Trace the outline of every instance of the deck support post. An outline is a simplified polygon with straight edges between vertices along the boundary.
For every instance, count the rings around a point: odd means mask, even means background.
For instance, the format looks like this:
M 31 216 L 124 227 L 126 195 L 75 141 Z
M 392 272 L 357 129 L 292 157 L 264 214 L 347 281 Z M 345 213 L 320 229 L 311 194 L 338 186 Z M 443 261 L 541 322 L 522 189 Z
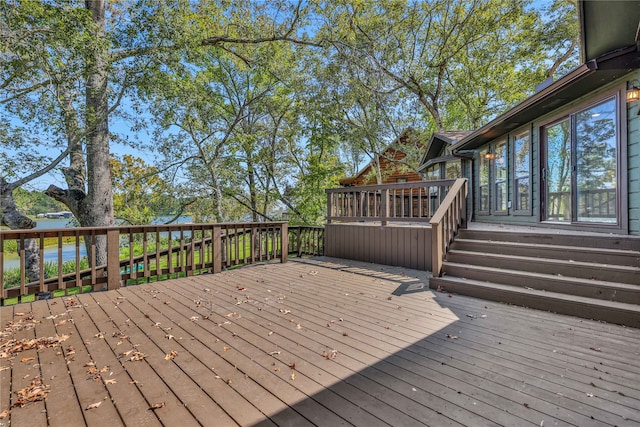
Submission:
M 114 290 L 120 288 L 121 284 L 120 264 L 119 255 L 119 230 L 116 228 L 111 228 L 107 230 L 107 286 L 108 290 Z
M 288 260 L 288 223 L 281 223 L 281 263 L 286 263 Z

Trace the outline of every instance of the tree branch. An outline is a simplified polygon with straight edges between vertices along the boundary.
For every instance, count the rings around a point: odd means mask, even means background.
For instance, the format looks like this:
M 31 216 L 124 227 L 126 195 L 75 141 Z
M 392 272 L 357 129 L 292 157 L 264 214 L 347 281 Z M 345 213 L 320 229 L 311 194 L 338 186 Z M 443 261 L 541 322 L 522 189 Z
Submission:
M 55 159 L 48 165 L 40 170 L 33 173 L 14 182 L 9 184 L 9 186 L 12 190 L 21 186 L 28 182 L 41 176 L 47 173 L 57 166 L 66 156 L 69 152 L 69 149 L 67 148 Z

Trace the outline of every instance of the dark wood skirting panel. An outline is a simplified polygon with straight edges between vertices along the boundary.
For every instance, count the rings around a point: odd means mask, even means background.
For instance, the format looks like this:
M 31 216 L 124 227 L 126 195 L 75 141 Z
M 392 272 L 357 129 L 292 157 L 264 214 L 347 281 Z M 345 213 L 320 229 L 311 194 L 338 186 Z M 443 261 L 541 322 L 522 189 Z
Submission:
M 325 255 L 338 258 L 404 267 L 426 271 L 431 271 L 431 228 L 426 226 L 413 226 L 395 225 L 383 226 L 372 224 L 326 224 L 325 229 Z

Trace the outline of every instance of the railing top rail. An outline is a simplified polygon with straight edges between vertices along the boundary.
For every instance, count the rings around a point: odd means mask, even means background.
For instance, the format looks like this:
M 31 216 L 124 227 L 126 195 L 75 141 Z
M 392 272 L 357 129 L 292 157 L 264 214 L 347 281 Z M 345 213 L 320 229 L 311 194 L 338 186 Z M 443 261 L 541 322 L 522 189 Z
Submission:
M 81 227 L 50 229 L 31 229 L 9 230 L 0 230 L 0 234 L 6 239 L 19 239 L 23 236 L 27 238 L 31 236 L 54 237 L 70 237 L 78 235 L 83 235 L 96 234 L 100 235 L 105 234 L 110 230 L 117 230 L 122 233 L 131 233 L 181 231 L 196 231 L 215 227 L 226 228 L 235 227 L 239 228 L 266 227 L 280 226 L 287 223 L 283 221 L 277 221 L 274 222 L 222 223 L 191 223 L 169 224 L 145 225 L 110 226 L 106 227 Z
M 429 222 L 432 224 L 439 224 L 442 220 L 447 211 L 457 196 L 459 191 L 466 185 L 467 179 L 465 178 L 456 179 L 449 191 Z
M 397 189 L 418 188 L 442 186 L 452 185 L 456 180 L 433 180 L 431 181 L 421 181 L 400 183 L 359 186 L 342 187 L 329 189 L 325 190 L 327 194 L 334 193 L 356 192 L 373 191 L 387 189 Z

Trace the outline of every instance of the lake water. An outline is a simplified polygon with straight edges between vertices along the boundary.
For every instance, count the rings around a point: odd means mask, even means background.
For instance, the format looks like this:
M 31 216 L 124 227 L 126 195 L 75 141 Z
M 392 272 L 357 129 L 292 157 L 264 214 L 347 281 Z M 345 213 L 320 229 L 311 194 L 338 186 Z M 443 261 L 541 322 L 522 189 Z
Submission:
M 71 228 L 75 227 L 71 219 L 46 219 L 38 218 L 36 229 L 46 229 Z M 76 259 L 76 251 L 74 242 L 69 244 L 63 244 L 62 251 L 62 258 L 63 262 Z M 43 249 L 43 256 L 44 262 L 53 262 L 57 263 L 58 259 L 58 251 L 57 246 Z M 19 257 L 12 256 L 8 257 L 4 258 L 4 270 L 19 268 Z M 191 222 L 191 216 L 182 216 L 174 223 L 180 223 Z M 80 244 L 80 258 L 87 256 L 84 244 Z M 163 223 L 170 219 L 170 217 L 160 217 L 153 223 Z

